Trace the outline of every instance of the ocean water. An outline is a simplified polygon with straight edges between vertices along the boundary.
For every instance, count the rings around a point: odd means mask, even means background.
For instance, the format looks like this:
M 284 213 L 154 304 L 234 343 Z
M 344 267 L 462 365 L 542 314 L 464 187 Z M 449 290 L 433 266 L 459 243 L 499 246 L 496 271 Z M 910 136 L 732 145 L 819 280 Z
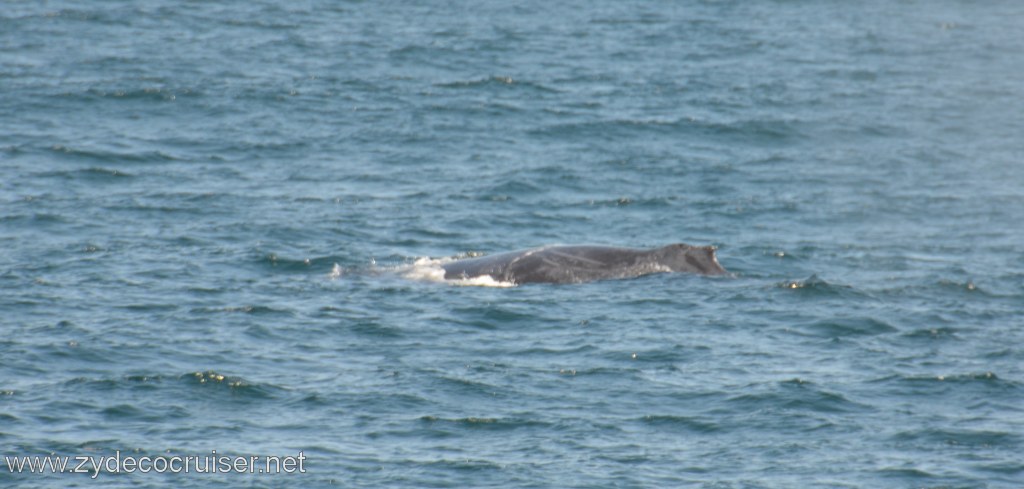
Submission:
M 561 2 L 81 1 L 0 2 L 0 452 L 1 456 L 305 456 L 304 473 L 15 473 L 0 464 L 0 487 L 391 487 L 1024 488 L 1024 4 L 1013 1 L 573 1 Z M 668 274 L 576 285 L 456 286 L 430 279 L 437 260 L 556 243 L 652 247 L 676 242 L 716 245 L 728 278 Z

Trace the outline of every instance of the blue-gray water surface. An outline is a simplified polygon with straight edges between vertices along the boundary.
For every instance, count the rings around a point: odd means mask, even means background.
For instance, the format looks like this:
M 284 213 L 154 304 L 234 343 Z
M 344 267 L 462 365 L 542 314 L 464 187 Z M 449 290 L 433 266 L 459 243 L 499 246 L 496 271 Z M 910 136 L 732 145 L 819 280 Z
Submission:
M 144 456 L 305 454 L 305 474 L 13 473 L 0 463 L 0 485 L 26 487 L 401 487 L 1011 488 L 1024 486 L 1024 14 L 1017 1 L 568 1 L 564 2 L 100 1 L 0 2 L 0 456 Z M 716 246 L 728 278 L 667 274 L 575 285 L 453 286 L 403 272 L 430 260 L 558 243 L 650 247 L 676 242 Z

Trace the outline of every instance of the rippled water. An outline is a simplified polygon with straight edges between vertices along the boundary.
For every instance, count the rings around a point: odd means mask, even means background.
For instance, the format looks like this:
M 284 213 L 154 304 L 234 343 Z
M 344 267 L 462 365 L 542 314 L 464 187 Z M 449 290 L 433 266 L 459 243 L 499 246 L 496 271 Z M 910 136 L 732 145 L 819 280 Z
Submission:
M 306 454 L 305 475 L 13 474 L 0 464 L 0 485 L 35 487 L 111 486 L 240 487 L 1020 487 L 1024 482 L 1024 142 L 1024 6 L 1016 2 L 700 2 L 151 2 L 7 2 L 0 11 L 0 455 L 285 455 Z M 675 242 L 717 245 L 728 279 L 671 274 L 570 286 L 456 287 L 408 273 L 428 260 L 556 243 L 652 247 Z

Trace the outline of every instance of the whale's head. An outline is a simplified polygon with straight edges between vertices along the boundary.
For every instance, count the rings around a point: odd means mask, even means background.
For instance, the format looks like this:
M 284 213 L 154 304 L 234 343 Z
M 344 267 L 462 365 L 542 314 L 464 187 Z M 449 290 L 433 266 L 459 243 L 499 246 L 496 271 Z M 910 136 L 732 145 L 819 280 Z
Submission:
M 658 262 L 676 272 L 696 273 L 706 275 L 722 275 L 728 273 L 719 263 L 716 256 L 716 246 L 693 246 L 682 243 L 677 243 L 654 250 Z

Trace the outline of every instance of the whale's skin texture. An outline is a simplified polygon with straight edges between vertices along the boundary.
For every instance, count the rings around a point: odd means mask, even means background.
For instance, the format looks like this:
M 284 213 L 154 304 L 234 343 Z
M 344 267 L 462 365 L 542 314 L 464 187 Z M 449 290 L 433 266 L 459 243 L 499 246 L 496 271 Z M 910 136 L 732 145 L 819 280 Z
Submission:
M 680 243 L 652 249 L 640 249 L 589 245 L 573 246 L 548 246 L 457 260 L 443 264 L 445 279 L 456 280 L 488 276 L 497 281 L 516 284 L 539 283 L 582 283 L 600 280 L 633 278 L 654 273 L 675 272 L 709 275 L 722 275 L 728 272 L 718 263 L 714 246 L 695 246 Z

